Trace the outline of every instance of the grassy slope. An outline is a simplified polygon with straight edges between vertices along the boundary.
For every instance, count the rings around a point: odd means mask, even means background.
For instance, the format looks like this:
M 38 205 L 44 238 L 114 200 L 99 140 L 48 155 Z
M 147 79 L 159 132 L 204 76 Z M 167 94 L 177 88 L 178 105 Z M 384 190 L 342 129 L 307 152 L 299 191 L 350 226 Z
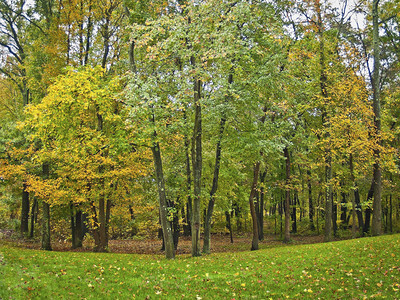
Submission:
M 146 299 L 230 299 L 307 298 L 312 299 L 353 298 L 360 299 L 373 296 L 380 298 L 400 299 L 400 234 L 375 238 L 367 238 L 330 243 L 282 247 L 251 252 L 215 254 L 198 258 L 180 257 L 173 261 L 167 261 L 161 257 L 140 255 L 52 252 L 19 249 L 5 246 L 0 247 L 0 298 L 27 299 L 31 298 L 50 299 L 66 298 L 71 299 L 91 298 L 96 299 L 126 299 L 131 298 Z

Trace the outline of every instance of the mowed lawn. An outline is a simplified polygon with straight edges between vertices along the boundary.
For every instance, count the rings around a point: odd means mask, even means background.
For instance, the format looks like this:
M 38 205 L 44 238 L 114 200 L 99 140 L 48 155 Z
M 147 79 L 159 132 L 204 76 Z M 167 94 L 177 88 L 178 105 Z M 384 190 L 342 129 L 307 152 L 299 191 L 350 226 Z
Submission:
M 8 246 L 0 246 L 0 299 L 186 299 L 283 299 L 287 298 L 306 299 L 362 299 L 371 297 L 393 299 L 400 299 L 400 234 L 378 237 L 308 245 L 293 245 L 250 252 L 220 253 L 194 258 L 187 256 L 179 256 L 175 260 L 169 261 L 160 256 L 103 253 L 51 252 L 21 249 Z

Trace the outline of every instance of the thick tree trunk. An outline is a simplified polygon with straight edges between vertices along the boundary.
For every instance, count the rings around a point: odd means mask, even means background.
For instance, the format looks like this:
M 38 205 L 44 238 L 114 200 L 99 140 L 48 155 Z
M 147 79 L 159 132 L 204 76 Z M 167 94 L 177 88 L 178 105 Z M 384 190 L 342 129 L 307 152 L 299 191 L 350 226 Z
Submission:
M 161 154 L 158 141 L 153 143 L 155 144 L 151 147 L 153 155 L 156 177 L 157 186 L 159 197 L 159 202 L 160 218 L 161 224 L 163 231 L 163 236 L 165 244 L 165 254 L 167 259 L 173 259 L 175 256 L 174 246 L 171 225 L 167 218 L 168 214 L 167 201 L 165 187 L 165 183 L 163 170 L 162 163 Z
M 285 199 L 284 203 L 285 217 L 284 242 L 286 243 L 290 242 L 290 186 L 289 188 L 290 180 L 290 165 L 291 167 L 289 150 L 286 146 L 284 149 L 284 156 L 286 160 L 285 167 L 286 180 L 285 185 L 286 183 L 285 192 Z
M 252 231 L 253 229 L 252 245 L 251 250 L 258 250 L 259 248 L 258 243 L 259 239 L 258 228 L 258 221 L 255 208 L 254 199 L 257 191 L 258 175 L 259 177 L 260 167 L 260 161 L 256 162 L 256 163 L 254 167 L 253 178 L 250 195 L 249 197 L 250 211 L 252 219 Z
M 372 84 L 373 88 L 373 104 L 375 131 L 376 135 L 375 137 L 378 141 L 378 145 L 374 150 L 375 162 L 373 166 L 373 184 L 374 182 L 373 195 L 374 198 L 373 203 L 373 215 L 371 232 L 373 236 L 381 235 L 382 221 L 382 202 L 381 198 L 382 182 L 381 176 L 380 153 L 381 137 L 380 139 L 381 129 L 380 94 L 380 63 L 379 30 L 379 19 L 378 10 L 379 0 L 373 0 L 372 10 L 373 26 L 373 47 L 374 67 Z
M 73 203 L 70 204 L 71 218 L 71 225 L 72 245 L 72 249 L 74 249 L 82 247 L 83 235 L 82 213 L 79 209 L 75 212 Z

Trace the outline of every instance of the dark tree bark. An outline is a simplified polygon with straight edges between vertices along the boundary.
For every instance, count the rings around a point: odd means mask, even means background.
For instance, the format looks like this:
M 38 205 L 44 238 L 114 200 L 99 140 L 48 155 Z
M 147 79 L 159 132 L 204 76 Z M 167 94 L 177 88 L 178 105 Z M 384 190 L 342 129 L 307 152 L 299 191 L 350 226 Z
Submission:
M 42 218 L 42 231 L 41 248 L 44 250 L 52 250 L 51 243 L 51 239 L 50 234 L 51 230 L 50 225 L 50 205 L 45 201 L 43 201 L 43 205 L 42 210 L 43 213 Z M 43 177 L 45 179 L 49 178 L 49 166 L 47 163 L 43 163 L 42 167 Z
M 212 216 L 214 208 L 215 200 L 215 194 L 218 188 L 219 173 L 220 169 L 221 151 L 221 142 L 225 126 L 226 120 L 225 118 L 221 118 L 220 123 L 219 135 L 216 147 L 214 171 L 212 187 L 210 193 L 210 197 L 208 205 L 208 208 L 206 212 L 204 228 L 204 236 L 203 253 L 210 253 L 211 233 L 211 224 Z
M 194 99 L 195 113 L 193 135 L 192 160 L 193 164 L 194 190 L 194 195 L 192 211 L 192 257 L 201 256 L 200 241 L 200 218 L 201 190 L 202 162 L 202 113 L 200 101 L 201 97 L 200 90 L 201 92 L 201 81 L 196 77 L 194 80 Z M 194 57 L 191 57 L 191 62 L 194 67 L 195 64 Z
M 337 201 L 332 201 L 332 223 L 333 235 L 336 236 L 337 236 L 337 216 L 338 212 L 337 207 Z M 335 192 L 335 197 L 337 200 L 337 196 Z
M 211 239 L 210 237 L 212 216 L 215 202 L 215 194 L 218 188 L 219 173 L 220 169 L 221 153 L 221 144 L 225 127 L 226 121 L 225 115 L 220 119 L 219 133 L 216 148 L 215 161 L 213 179 L 212 187 L 210 193 L 210 199 L 208 205 L 207 212 L 205 217 L 204 232 L 204 236 L 203 253 L 210 253 L 210 245 Z M 233 81 L 233 76 L 231 73 L 228 77 L 228 85 L 231 85 Z M 228 99 L 225 100 L 228 101 Z
M 230 236 L 230 240 L 232 244 L 233 242 L 233 233 L 231 221 L 231 213 L 230 215 L 229 211 L 225 211 L 226 222 L 226 226 L 229 231 Z
M 341 193 L 341 199 L 342 197 L 341 204 L 341 212 L 340 219 L 343 226 L 343 228 L 347 228 L 347 197 L 346 193 L 342 192 Z
M 187 136 L 185 133 L 184 138 L 185 155 L 186 165 L 186 184 L 187 184 L 186 188 L 187 194 L 186 215 L 186 224 L 184 227 L 184 231 L 185 235 L 190 236 L 191 236 L 191 231 L 192 205 L 191 188 L 192 184 L 191 173 L 190 161 L 189 148 L 189 141 Z M 184 112 L 184 116 L 185 126 L 187 122 L 186 110 Z
M 71 224 L 72 244 L 72 249 L 74 249 L 82 247 L 83 235 L 82 213 L 78 208 L 75 212 L 73 203 L 70 204 L 71 218 Z
M 37 219 L 37 210 L 38 202 L 36 198 L 34 198 L 34 202 L 33 202 L 31 211 L 30 232 L 30 238 L 33 238 L 34 234 L 34 229 L 35 219 Z
M 252 232 L 253 230 L 252 245 L 251 250 L 257 250 L 259 249 L 258 242 L 259 238 L 258 231 L 258 222 L 256 213 L 255 208 L 254 200 L 257 190 L 257 186 L 259 173 L 260 171 L 260 161 L 257 161 L 254 167 L 253 178 L 250 195 L 249 197 L 250 211 L 252 219 Z
M 370 228 L 371 220 L 372 210 L 370 206 L 367 206 L 366 210 L 365 211 L 365 219 L 363 229 L 363 235 L 367 235 L 370 230 Z M 368 202 L 373 199 L 374 193 L 375 184 L 373 178 L 370 189 L 368 192 L 367 197 L 367 202 Z
M 358 222 L 359 230 L 362 231 L 364 226 L 363 214 L 362 213 L 362 206 L 361 204 L 359 191 L 357 186 L 355 186 L 354 195 L 355 203 L 356 207 L 356 211 Z
M 315 231 L 314 218 L 314 207 L 312 193 L 311 175 L 311 171 L 309 170 L 307 170 L 307 177 L 308 175 L 307 183 L 308 191 L 309 209 L 309 215 L 310 229 L 311 231 Z
M 289 151 L 287 147 L 285 147 L 284 150 L 284 156 L 286 160 L 285 167 L 286 180 L 285 185 L 286 183 L 285 192 L 285 199 L 284 203 L 285 217 L 285 227 L 284 242 L 286 243 L 290 242 L 290 186 L 289 188 L 290 180 L 290 169 L 291 165 L 290 160 L 290 156 Z
M 298 197 L 298 193 L 295 189 L 293 200 L 292 215 L 292 233 L 297 233 L 297 211 Z
M 381 235 L 382 221 L 382 202 L 381 198 L 382 182 L 381 176 L 380 153 L 381 140 L 380 136 L 381 130 L 380 93 L 380 69 L 379 24 L 379 11 L 378 13 L 379 0 L 373 0 L 372 8 L 373 28 L 373 47 L 374 67 L 372 84 L 373 90 L 373 103 L 374 119 L 376 138 L 378 141 L 378 145 L 374 150 L 375 162 L 373 166 L 373 182 L 374 186 L 373 191 L 373 215 L 371 232 L 373 236 Z
M 25 182 L 23 185 L 22 197 L 21 216 L 21 235 L 24 236 L 28 233 L 29 229 L 29 224 L 28 226 L 29 220 L 29 212 L 30 208 L 29 193 L 26 189 L 27 189 L 27 186 Z
M 175 256 L 174 246 L 171 225 L 167 218 L 168 214 L 167 201 L 165 187 L 165 183 L 163 170 L 162 163 L 161 154 L 158 142 L 154 142 L 153 146 L 151 148 L 153 155 L 156 177 L 157 186 L 159 197 L 159 204 L 160 218 L 161 224 L 163 231 L 163 237 L 165 244 L 165 254 L 167 259 L 173 259 Z
M 265 171 L 260 174 L 260 181 L 262 185 L 261 185 L 260 189 L 258 205 L 258 213 L 257 211 L 259 229 L 258 231 L 259 235 L 259 239 L 261 242 L 264 238 L 264 210 L 265 192 L 263 184 L 265 181 L 265 179 L 267 172 Z

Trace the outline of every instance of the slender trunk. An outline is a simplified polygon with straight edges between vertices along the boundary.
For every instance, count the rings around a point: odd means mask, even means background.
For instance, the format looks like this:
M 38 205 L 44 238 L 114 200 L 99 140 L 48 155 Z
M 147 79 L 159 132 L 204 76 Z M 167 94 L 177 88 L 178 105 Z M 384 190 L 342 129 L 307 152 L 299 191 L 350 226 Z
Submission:
M 221 151 L 221 142 L 225 126 L 226 120 L 225 118 L 221 118 L 220 123 L 219 136 L 216 147 L 216 151 L 215 160 L 213 180 L 212 187 L 210 193 L 210 198 L 206 215 L 205 219 L 204 230 L 204 236 L 203 253 L 210 253 L 210 243 L 211 223 L 212 217 L 215 201 L 215 194 L 218 188 L 219 173 L 220 169 Z
M 356 210 L 358 222 L 359 230 L 362 232 L 364 226 L 364 222 L 363 218 L 361 201 L 360 200 L 360 196 L 359 192 L 358 187 L 359 186 L 355 185 L 354 196 L 354 198 L 356 206 Z
M 212 217 L 215 201 L 215 194 L 217 190 L 218 186 L 219 175 L 221 155 L 221 143 L 223 136 L 224 131 L 226 122 L 225 116 L 223 116 L 220 121 L 219 134 L 217 143 L 216 148 L 215 162 L 214 169 L 213 182 L 212 187 L 210 193 L 210 198 L 207 211 L 205 218 L 204 231 L 204 236 L 203 253 L 210 253 L 210 242 L 211 223 Z M 228 77 L 228 85 L 231 85 L 233 81 L 233 76 L 231 73 Z M 228 99 L 225 100 L 228 101 Z
M 92 33 L 92 27 L 93 29 L 92 22 L 92 14 L 91 16 L 92 8 L 92 2 L 93 1 L 89 0 L 88 15 L 89 13 L 88 20 L 87 30 L 86 43 L 85 50 L 84 63 L 85 67 L 88 63 L 89 57 L 90 42 Z
M 252 231 L 253 229 L 252 245 L 251 250 L 257 250 L 259 249 L 258 242 L 259 238 L 258 231 L 258 222 L 256 213 L 255 208 L 254 199 L 257 191 L 257 187 L 258 179 L 260 168 L 260 161 L 257 161 L 254 167 L 253 178 L 249 200 L 251 216 L 252 218 Z
M 106 225 L 105 227 L 106 222 L 105 211 L 105 198 L 103 192 L 102 192 L 99 198 L 98 213 L 98 219 L 99 223 L 97 229 L 98 230 L 99 242 L 96 246 L 95 251 L 98 252 L 106 252 L 107 250 Z
M 29 211 L 30 207 L 29 198 L 29 193 L 27 190 L 27 185 L 24 181 L 23 186 L 22 196 L 21 215 L 21 235 L 23 236 L 28 233 L 29 229 L 28 223 L 29 217 Z
M 179 216 L 178 212 L 174 214 L 173 219 L 172 225 L 173 227 L 173 239 L 174 249 L 177 250 L 179 241 L 180 231 L 179 220 Z M 175 207 L 175 204 L 174 205 Z
M 186 163 L 186 176 L 187 188 L 186 186 L 187 196 L 186 223 L 187 223 L 184 227 L 185 236 L 186 235 L 191 236 L 191 231 L 192 205 L 191 188 L 192 184 L 191 175 L 190 161 L 189 148 L 189 143 L 187 135 L 185 133 L 184 140 L 185 153 Z M 184 116 L 185 126 L 187 121 L 186 113 L 186 109 L 184 112 Z
M 30 238 L 33 238 L 34 234 L 34 227 L 36 216 L 36 214 L 38 202 L 36 198 L 36 196 L 32 205 L 31 214 L 31 219 L 30 226 L 31 224 L 30 231 Z
M 201 202 L 201 187 L 202 165 L 202 116 L 200 100 L 201 98 L 201 82 L 196 76 L 194 79 L 194 98 L 195 114 L 193 134 L 193 144 L 192 153 L 194 185 L 194 195 L 192 211 L 192 255 L 193 257 L 201 255 L 200 242 L 200 216 L 201 210 L 200 206 Z M 194 57 L 191 57 L 191 64 L 195 67 L 195 61 Z
M 43 201 L 42 214 L 43 212 L 42 219 L 42 231 L 41 248 L 44 250 L 52 250 L 51 244 L 50 233 L 51 232 L 50 225 L 50 205 L 45 201 Z M 49 165 L 45 163 L 43 163 L 42 167 L 43 177 L 44 179 L 48 179 L 49 175 Z
M 258 214 L 259 234 L 259 239 L 261 242 L 264 238 L 264 206 L 265 196 L 265 192 L 263 184 L 264 183 L 267 172 L 265 171 L 260 174 L 260 181 L 262 185 L 260 188 L 259 210 Z
M 392 194 L 390 194 L 389 203 L 389 228 L 391 234 L 393 231 L 393 213 L 392 198 Z
M 381 137 L 380 139 L 381 129 L 380 94 L 380 58 L 379 35 L 379 19 L 378 10 L 379 0 L 373 0 L 372 10 L 373 26 L 373 55 L 374 59 L 373 84 L 373 104 L 375 131 L 377 142 L 378 140 L 377 146 L 374 151 L 375 162 L 373 166 L 373 181 L 374 185 L 373 192 L 373 215 L 371 232 L 373 236 L 381 235 L 382 219 L 382 202 L 381 198 L 382 184 L 381 174 L 380 155 Z
M 341 198 L 342 196 L 341 205 L 341 212 L 340 219 L 343 226 L 343 228 L 347 228 L 347 196 L 345 192 L 341 192 Z
M 106 68 L 108 55 L 109 53 L 110 45 L 110 34 L 109 30 L 110 22 L 110 17 L 107 12 L 106 14 L 106 18 L 104 26 L 102 29 L 103 31 L 103 51 L 102 64 L 102 68 Z
M 292 213 L 292 231 L 293 233 L 297 233 L 297 211 L 298 193 L 296 189 L 294 192 L 293 202 Z
M 337 195 L 335 192 L 335 197 L 336 201 L 332 201 L 332 217 L 333 235 L 336 236 L 337 236 L 337 212 L 338 214 L 337 205 Z
M 368 233 L 370 230 L 370 226 L 371 220 L 372 210 L 370 206 L 367 206 L 367 207 L 365 211 L 365 219 L 363 229 L 363 235 L 368 234 Z M 367 202 L 368 202 L 373 199 L 375 184 L 373 179 L 369 190 L 367 196 Z
M 153 146 L 151 148 L 153 155 L 156 177 L 157 186 L 159 197 L 159 204 L 160 218 L 161 224 L 163 231 L 163 237 L 165 244 L 165 254 L 167 259 L 173 259 L 175 255 L 173 239 L 171 225 L 167 218 L 168 214 L 167 201 L 165 187 L 165 183 L 162 162 L 161 154 L 158 142 L 154 142 Z
M 353 221 L 352 228 L 352 238 L 355 238 L 356 236 L 356 216 L 357 214 L 356 209 L 357 211 L 356 202 L 356 191 L 357 187 L 355 182 L 354 169 L 353 160 L 353 156 L 351 152 L 350 154 L 349 162 L 350 174 L 350 179 L 354 189 L 354 193 L 351 193 L 352 205 L 352 223 Z M 359 228 L 361 228 L 362 228 L 362 224 L 361 227 L 359 222 Z M 362 219 L 362 215 L 361 213 L 361 217 Z
M 75 234 L 76 242 L 75 244 L 77 248 L 78 248 L 82 247 L 83 235 L 83 227 L 82 212 L 79 208 L 76 212 L 75 217 Z
M 130 68 L 132 72 L 136 73 L 136 69 L 135 54 L 134 56 L 135 50 L 135 41 L 132 41 L 129 48 L 129 54 Z
M 107 199 L 106 203 L 105 218 L 105 244 L 108 248 L 109 236 L 109 227 L 111 214 L 111 210 L 112 204 L 111 200 Z
M 314 208 L 312 194 L 311 174 L 311 170 L 307 170 L 307 174 L 308 178 L 307 181 L 308 191 L 309 209 L 309 215 L 310 229 L 311 231 L 315 231 L 314 220 Z
M 71 234 L 71 240 L 72 244 L 71 248 L 73 249 L 77 248 L 76 243 L 76 228 L 74 214 L 73 204 L 71 201 L 70 206 L 70 216 Z
M 287 147 L 285 147 L 284 150 L 284 156 L 286 160 L 285 166 L 286 174 L 286 180 L 285 185 L 286 183 L 285 192 L 285 208 L 284 206 L 285 214 L 285 227 L 284 242 L 288 243 L 289 241 L 290 243 L 290 186 L 289 188 L 290 180 L 290 156 L 289 151 Z
M 233 242 L 233 234 L 231 220 L 231 213 L 230 215 L 229 211 L 225 211 L 226 221 L 226 226 L 229 231 L 230 236 L 230 240 L 232 244 Z

